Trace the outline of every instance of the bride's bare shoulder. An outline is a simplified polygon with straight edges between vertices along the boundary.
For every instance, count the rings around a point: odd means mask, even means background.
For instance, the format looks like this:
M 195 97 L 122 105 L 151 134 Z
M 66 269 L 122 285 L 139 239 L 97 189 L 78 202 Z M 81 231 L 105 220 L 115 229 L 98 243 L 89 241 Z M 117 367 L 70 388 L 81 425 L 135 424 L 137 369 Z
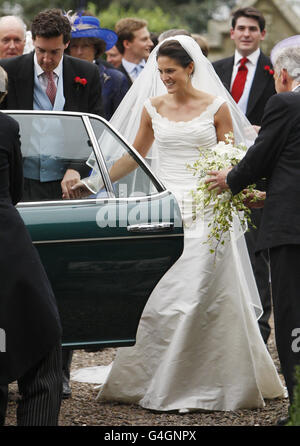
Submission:
M 216 98 L 217 97 L 213 95 L 205 92 L 203 91 L 197 90 L 198 99 L 201 101 L 206 102 L 208 104 L 213 102 Z
M 151 103 L 155 108 L 159 108 L 160 106 L 166 102 L 166 98 L 169 96 L 166 94 L 164 95 L 158 96 L 150 98 Z

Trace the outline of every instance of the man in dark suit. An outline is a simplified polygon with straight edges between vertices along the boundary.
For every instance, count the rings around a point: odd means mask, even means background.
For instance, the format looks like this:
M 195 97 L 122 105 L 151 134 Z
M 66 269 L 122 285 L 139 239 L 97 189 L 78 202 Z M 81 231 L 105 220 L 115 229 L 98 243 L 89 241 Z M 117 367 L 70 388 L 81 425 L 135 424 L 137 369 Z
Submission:
M 0 129 L 1 147 L 0 152 L 1 188 L 0 220 L 1 224 L 0 237 L 1 252 L 0 256 L 1 268 L 0 319 L 0 426 L 4 425 L 8 396 L 8 384 L 17 380 L 21 397 L 17 410 L 17 425 L 22 426 L 48 426 L 57 425 L 61 401 L 62 374 L 61 355 L 61 325 L 54 295 L 40 260 L 24 224 L 14 206 L 21 198 L 23 189 L 23 162 L 20 147 L 19 125 L 15 120 L 5 114 L 0 114 Z M 7 74 L 0 66 L 0 103 L 7 92 Z
M 0 61 L 0 65 L 7 71 L 9 83 L 8 88 L 9 93 L 1 105 L 3 109 L 43 110 L 61 110 L 87 112 L 101 115 L 102 111 L 100 78 L 97 66 L 91 63 L 64 54 L 64 50 L 68 47 L 71 35 L 71 26 L 67 17 L 58 9 L 51 9 L 40 12 L 34 19 L 31 28 L 35 52 L 14 58 Z M 82 166 L 83 172 L 78 172 L 71 163 L 63 176 L 59 165 L 53 169 L 53 160 L 38 158 L 32 159 L 24 159 L 24 188 L 23 201 L 33 201 L 46 199 L 69 198 L 75 198 L 71 188 L 81 176 L 86 176 L 84 170 L 86 166 Z M 70 367 L 72 355 L 64 349 L 63 354 L 63 396 L 67 397 L 71 395 L 69 384 Z
M 286 48 L 275 59 L 275 84 L 278 94 L 270 98 L 266 106 L 260 131 L 254 145 L 250 148 L 241 162 L 230 171 L 226 170 L 211 173 L 211 188 L 218 187 L 222 190 L 230 187 L 233 195 L 262 178 L 267 178 L 266 196 L 257 243 L 257 250 L 270 249 L 270 255 L 275 331 L 278 353 L 290 400 L 292 403 L 295 381 L 294 376 L 295 366 L 300 364 L 300 310 L 299 287 L 300 239 L 300 203 L 299 199 L 300 191 L 300 152 L 299 148 L 300 134 L 300 47 Z
M 260 51 L 260 43 L 265 37 L 265 20 L 262 14 L 255 8 L 248 7 L 236 10 L 233 15 L 232 21 L 231 36 L 236 48 L 234 56 L 217 61 L 213 63 L 215 70 L 226 87 L 231 93 L 241 109 L 253 125 L 260 126 L 266 102 L 275 92 L 272 65 L 270 59 Z M 266 344 L 271 331 L 269 321 L 271 310 L 271 297 L 269 281 L 269 260 L 268 251 L 262 251 L 255 256 L 255 247 L 258 231 L 252 228 L 246 233 L 246 242 L 263 308 L 263 314 L 259 321 L 260 330 Z M 261 217 L 261 209 L 253 209 L 251 217 L 254 225 L 259 228 Z
M 0 61 L 2 66 L 8 74 L 9 83 L 8 94 L 2 105 L 2 109 L 47 110 L 62 110 L 87 112 L 101 115 L 103 113 L 101 101 L 101 88 L 98 70 L 96 66 L 90 63 L 63 54 L 69 44 L 71 29 L 69 21 L 60 10 L 51 9 L 40 12 L 33 20 L 31 29 L 35 52 L 14 58 Z M 80 173 L 71 167 L 66 172 L 63 178 L 56 178 L 50 170 L 47 177 L 40 182 L 40 172 L 31 168 L 29 172 L 26 165 L 24 167 L 25 187 L 23 199 L 48 198 L 55 198 L 59 197 L 70 198 L 70 190 L 76 178 L 80 177 Z M 84 79 L 86 84 L 76 83 L 76 78 Z M 52 95 L 49 99 L 49 85 L 52 90 Z M 32 196 L 27 195 L 29 190 L 34 192 Z M 45 193 L 45 197 L 41 197 L 41 193 Z

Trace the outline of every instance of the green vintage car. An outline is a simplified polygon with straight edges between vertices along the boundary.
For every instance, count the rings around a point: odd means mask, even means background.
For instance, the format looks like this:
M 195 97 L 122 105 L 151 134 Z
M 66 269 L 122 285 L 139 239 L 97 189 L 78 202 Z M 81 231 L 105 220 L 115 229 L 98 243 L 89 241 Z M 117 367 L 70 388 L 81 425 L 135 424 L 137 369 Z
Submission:
M 40 180 L 46 180 L 49 170 L 59 175 L 71 166 L 84 175 L 100 174 L 104 185 L 99 191 L 81 199 L 63 200 L 59 195 L 55 201 L 36 200 L 20 202 L 17 207 L 26 224 L 52 284 L 57 300 L 63 327 L 63 346 L 75 349 L 134 345 L 138 324 L 145 305 L 155 285 L 181 254 L 183 249 L 183 230 L 180 210 L 174 197 L 153 174 L 144 159 L 103 119 L 94 115 L 68 112 L 10 111 L 8 113 L 19 122 L 24 163 L 24 173 L 25 179 L 33 165 L 39 165 Z M 110 166 L 127 152 L 138 164 L 138 169 L 112 185 L 109 173 Z

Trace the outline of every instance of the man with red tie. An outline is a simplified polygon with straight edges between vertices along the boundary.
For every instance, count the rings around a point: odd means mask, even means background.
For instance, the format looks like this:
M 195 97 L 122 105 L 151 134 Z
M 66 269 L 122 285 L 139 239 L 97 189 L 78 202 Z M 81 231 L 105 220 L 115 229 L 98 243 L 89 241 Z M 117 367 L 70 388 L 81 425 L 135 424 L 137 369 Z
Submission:
M 264 17 L 258 10 L 252 7 L 246 7 L 236 10 L 233 14 L 230 34 L 236 48 L 234 56 L 217 61 L 213 63 L 214 69 L 241 109 L 253 125 L 260 126 L 266 102 L 276 92 L 274 82 L 272 65 L 270 59 L 260 51 L 260 44 L 264 39 L 266 34 Z M 268 252 L 263 250 L 255 255 L 255 247 L 258 230 L 251 229 L 246 235 L 247 245 L 259 292 L 264 312 L 259 321 L 260 328 L 263 338 L 266 344 L 270 333 L 269 319 L 271 311 L 271 301 L 269 281 L 269 271 Z M 259 228 L 262 210 L 256 208 L 252 213 L 252 222 Z
M 266 34 L 264 17 L 257 9 L 250 7 L 237 9 L 233 15 L 230 35 L 235 44 L 236 49 L 233 57 L 222 59 L 213 63 L 215 70 L 226 87 L 231 93 L 234 98 L 251 123 L 255 125 L 260 125 L 264 108 L 269 97 L 276 93 L 274 84 L 272 66 L 270 59 L 260 51 L 260 44 L 264 39 Z

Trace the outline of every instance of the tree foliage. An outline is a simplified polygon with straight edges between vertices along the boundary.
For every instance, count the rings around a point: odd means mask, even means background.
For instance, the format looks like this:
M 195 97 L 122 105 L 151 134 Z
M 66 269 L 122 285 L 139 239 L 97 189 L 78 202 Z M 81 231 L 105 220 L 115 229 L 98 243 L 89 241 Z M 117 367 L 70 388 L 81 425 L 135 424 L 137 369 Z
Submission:
M 99 13 L 93 3 L 88 3 L 88 10 L 99 17 L 101 26 L 105 28 L 114 29 L 116 23 L 119 19 L 127 17 L 135 17 L 145 19 L 148 23 L 149 30 L 153 32 L 160 33 L 168 29 L 183 27 L 183 22 L 177 17 L 171 17 L 171 15 L 163 12 L 163 10 L 158 5 L 151 9 L 144 7 L 137 9 L 132 8 L 126 9 L 123 7 L 115 4 L 111 4 L 108 9 L 104 10 Z
M 119 18 L 127 16 L 135 16 L 140 17 L 144 14 L 146 14 L 145 18 L 149 20 L 149 29 L 156 32 L 170 28 L 177 28 L 175 27 L 185 28 L 192 32 L 204 32 L 207 28 L 207 22 L 213 15 L 220 6 L 234 7 L 236 0 L 165 0 L 162 2 L 155 0 L 114 0 L 110 3 L 109 7 L 105 6 L 106 1 L 97 2 L 93 1 L 94 9 L 99 17 L 106 20 L 109 14 L 118 11 L 120 15 Z
M 22 16 L 28 24 L 37 13 L 45 9 L 52 8 L 57 8 L 61 9 L 63 7 L 64 10 L 75 10 L 80 7 L 81 0 L 64 0 L 63 2 L 60 0 L 13 0 L 15 1 L 3 0 L 5 1 L 0 0 L 0 14 L 3 15 L 15 14 L 22 15 Z M 17 9 L 21 10 L 18 14 Z
M 159 32 L 171 28 L 185 28 L 192 32 L 203 32 L 206 30 L 208 21 L 220 6 L 233 7 L 236 2 L 235 0 L 165 0 L 162 2 L 158 0 L 92 0 L 92 4 L 87 0 L 43 0 L 0 0 L 0 15 L 10 14 L 9 13 L 22 15 L 25 20 L 28 24 L 37 13 L 42 10 L 48 8 L 63 8 L 65 11 L 91 8 L 96 16 L 100 17 L 101 25 L 110 28 L 114 28 L 115 23 L 122 17 L 131 16 L 143 17 L 148 21 L 150 31 Z

